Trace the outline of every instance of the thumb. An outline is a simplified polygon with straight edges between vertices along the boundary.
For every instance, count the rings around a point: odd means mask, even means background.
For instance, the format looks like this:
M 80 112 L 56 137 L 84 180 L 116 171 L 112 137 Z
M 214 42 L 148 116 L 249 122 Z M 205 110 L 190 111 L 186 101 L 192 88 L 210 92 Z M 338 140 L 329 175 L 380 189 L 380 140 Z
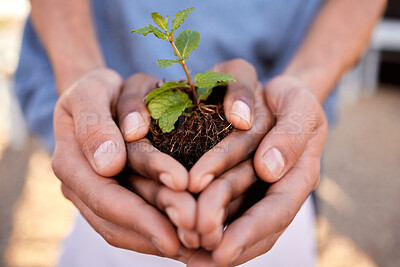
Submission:
M 255 90 L 262 88 L 258 81 L 256 69 L 250 63 L 243 59 L 232 59 L 218 64 L 211 69 L 212 72 L 220 72 L 230 74 L 234 76 L 237 82 L 228 82 L 227 90 L 224 99 L 224 112 L 227 119 L 236 129 L 243 130 L 248 130 L 253 126 L 254 120 Z
M 119 94 L 122 79 L 116 72 L 106 69 L 99 69 L 91 72 L 87 74 L 76 83 L 62 96 L 61 102 L 68 113 L 72 115 L 74 123 L 76 138 L 84 154 L 94 170 L 100 175 L 105 176 L 112 176 L 118 174 L 124 167 L 126 163 L 126 151 L 124 141 L 119 129 L 113 119 L 111 109 L 115 104 Z
M 119 121 L 119 124 L 123 133 L 125 141 L 130 142 L 136 141 L 146 136 L 149 129 L 150 121 L 150 115 L 147 109 L 144 99 L 147 94 L 152 90 L 158 87 L 157 85 L 162 82 L 155 77 L 142 73 L 138 73 L 129 77 L 124 84 L 122 90 L 121 95 L 118 102 L 117 109 Z
M 295 84 L 275 84 L 272 80 L 265 90 L 266 102 L 276 116 L 276 124 L 264 138 L 257 149 L 254 159 L 254 167 L 259 177 L 266 182 L 272 183 L 277 181 L 287 173 L 303 154 L 311 137 L 318 134 L 326 120 L 322 108 L 310 91 Z

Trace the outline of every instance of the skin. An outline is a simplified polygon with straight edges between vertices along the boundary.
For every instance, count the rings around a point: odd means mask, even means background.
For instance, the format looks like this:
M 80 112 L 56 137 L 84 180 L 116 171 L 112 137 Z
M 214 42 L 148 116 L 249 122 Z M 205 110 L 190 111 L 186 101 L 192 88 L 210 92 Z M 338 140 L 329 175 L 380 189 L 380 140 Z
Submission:
M 45 47 L 50 59 L 54 72 L 60 97 L 55 109 L 54 124 L 56 147 L 52 159 L 53 170 L 61 182 L 64 195 L 76 206 L 91 225 L 108 242 L 114 246 L 151 254 L 170 257 L 184 261 L 189 250 L 182 247 L 173 225 L 161 211 L 148 204 L 139 196 L 119 185 L 113 177 L 122 171 L 127 159 L 124 138 L 138 138 L 144 134 L 140 132 L 135 136 L 123 136 L 112 118 L 116 110 L 121 120 L 129 110 L 124 109 L 124 101 L 118 101 L 129 96 L 120 97 L 123 84 L 121 77 L 114 71 L 106 68 L 92 25 L 89 1 L 80 0 L 64 1 L 32 0 L 32 20 L 35 28 Z M 166 159 L 164 154 L 154 152 L 146 158 L 168 163 L 157 169 L 135 162 L 130 165 L 139 172 L 156 180 L 164 173 L 171 173 L 174 182 L 170 186 L 175 189 L 183 189 L 187 187 L 189 175 L 182 166 L 171 158 Z M 114 144 L 114 148 L 102 147 L 107 152 L 115 152 L 114 158 L 104 166 L 100 166 L 96 163 L 95 156 L 101 145 L 109 141 Z M 156 80 L 139 74 L 142 86 L 154 88 Z M 132 104 L 141 110 L 145 124 L 148 116 L 143 106 Z M 237 92 L 230 100 L 239 99 L 247 100 Z M 231 116 L 231 124 L 236 125 L 235 116 Z M 137 99 L 143 99 L 145 91 L 140 91 L 142 95 Z M 187 219 L 181 226 L 187 228 Z M 132 215 L 137 213 L 143 214 L 139 217 Z M 124 85 L 129 86 L 129 81 Z
M 204 252 L 194 255 L 188 266 L 232 266 L 241 264 L 267 252 L 294 218 L 302 204 L 318 183 L 320 175 L 320 159 L 327 132 L 327 124 L 321 106 L 343 73 L 355 63 L 366 47 L 371 31 L 383 12 L 386 2 L 382 0 L 359 1 L 331 0 L 326 2 L 300 49 L 282 75 L 272 80 L 265 85 L 264 95 L 268 106 L 276 117 L 275 127 L 265 136 L 258 148 L 254 158 L 254 167 L 260 179 L 269 182 L 275 182 L 269 189 L 264 199 L 248 210 L 245 214 L 230 225 L 224 233 L 221 243 L 211 253 Z M 273 176 L 263 159 L 263 155 L 271 148 L 277 148 L 281 153 L 284 160 L 284 168 L 280 176 Z M 215 223 L 214 217 L 207 220 L 205 212 L 198 215 L 199 226 Z M 205 165 L 204 172 L 217 170 Z M 203 164 L 204 157 L 197 164 Z M 196 179 L 191 174 L 190 179 Z M 267 217 L 265 210 L 269 211 Z
M 326 134 L 326 122 L 321 106 L 333 86 L 341 76 L 361 55 L 372 30 L 386 4 L 386 0 L 327 0 L 298 52 L 283 74 L 268 83 L 262 92 L 258 90 L 255 81 L 251 85 L 237 76 L 239 83 L 232 85 L 224 102 L 225 112 L 229 120 L 236 128 L 249 131 L 245 133 L 236 130 L 229 137 L 228 149 L 215 149 L 207 153 L 189 173 L 184 173 L 179 165 L 171 160 L 169 168 L 163 166 L 151 171 L 146 165 L 132 166 L 153 181 L 160 181 L 161 174 L 172 170 L 172 182 L 166 184 L 169 188 L 182 189 L 186 187 L 191 191 L 206 193 L 215 198 L 215 207 L 211 201 L 201 201 L 197 202 L 196 230 L 200 233 L 197 241 L 215 249 L 211 253 L 204 250 L 195 251 L 183 248 L 173 224 L 160 210 L 149 204 L 136 194 L 118 185 L 113 177 L 125 167 L 127 156 L 123 141 L 139 140 L 144 136 L 145 128 L 131 136 L 123 135 L 111 118 L 116 109 L 123 126 L 124 114 L 131 113 L 125 108 L 118 109 L 118 100 L 128 98 L 141 114 L 144 126 L 148 120 L 148 116 L 135 95 L 121 97 L 122 80 L 117 73 L 106 68 L 91 20 L 89 0 L 54 1 L 32 0 L 32 20 L 49 56 L 55 75 L 60 99 L 56 107 L 54 121 L 56 148 L 52 161 L 54 171 L 61 181 L 64 195 L 73 202 L 93 227 L 112 245 L 150 254 L 166 256 L 181 260 L 191 266 L 223 266 L 240 264 L 268 251 L 293 218 L 311 191 L 315 188 L 319 178 L 319 163 Z M 226 186 L 225 195 L 220 191 L 216 178 L 227 179 L 224 172 L 251 157 L 249 153 L 244 153 L 242 159 L 238 156 L 244 149 L 243 141 L 252 151 L 259 145 L 253 161 L 254 168 L 260 179 L 274 183 L 263 199 L 230 225 L 221 237 L 221 217 L 206 216 L 207 208 L 217 215 L 231 204 L 232 189 Z M 252 130 L 257 123 L 257 99 L 265 99 L 267 106 L 276 116 L 276 126 L 267 135 L 259 133 L 267 129 Z M 274 175 L 265 164 L 263 156 L 270 148 L 276 148 L 281 154 L 284 161 L 284 170 L 278 175 Z M 99 167 L 94 159 L 96 152 L 105 141 L 112 141 L 117 152 L 108 164 Z M 232 112 L 234 99 L 241 100 L 247 104 L 251 111 L 250 120 L 244 121 Z M 224 66 L 227 72 L 232 74 L 243 66 L 250 71 L 239 70 L 239 75 L 253 77 L 252 70 L 243 62 L 237 60 Z M 189 232 L 193 222 L 187 219 L 191 215 L 187 210 L 176 207 L 181 221 L 170 219 Z M 148 88 L 155 78 L 142 79 L 142 86 Z M 148 157 L 161 158 L 162 154 L 150 150 Z M 311 114 L 314 122 L 310 124 L 306 118 Z M 142 213 L 139 219 L 128 214 Z M 284 114 L 300 114 L 289 119 Z M 300 128 L 310 130 L 292 134 Z M 169 205 L 176 195 L 163 204 Z M 268 227 L 260 227 L 266 220 Z M 202 179 L 209 174 L 206 184 Z M 269 210 L 269 217 L 264 214 L 264 210 Z

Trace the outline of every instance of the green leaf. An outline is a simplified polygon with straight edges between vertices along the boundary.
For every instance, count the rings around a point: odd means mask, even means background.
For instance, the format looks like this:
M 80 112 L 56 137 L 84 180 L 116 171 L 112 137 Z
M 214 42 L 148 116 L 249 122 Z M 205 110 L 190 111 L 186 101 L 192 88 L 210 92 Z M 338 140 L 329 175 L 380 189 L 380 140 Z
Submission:
M 187 83 L 183 82 L 184 83 L 172 82 L 165 82 L 167 83 L 163 83 L 161 87 L 154 90 L 149 93 L 146 98 L 145 103 L 147 104 L 153 99 L 157 96 L 166 91 L 177 87 L 182 87 L 187 86 Z
M 201 73 L 197 74 L 194 78 L 196 83 L 196 87 L 201 88 L 207 88 L 215 84 L 215 83 L 226 82 L 236 82 L 235 78 L 232 75 L 223 73 L 209 72 L 204 72 L 206 73 Z
M 187 94 L 183 92 L 177 91 L 165 91 L 154 98 L 149 102 L 148 107 L 150 114 L 153 119 L 159 119 L 159 126 L 163 132 L 169 132 L 173 130 L 175 123 L 182 114 L 186 108 L 192 104 L 192 102 Z
M 172 28 L 172 32 L 173 32 L 180 27 L 180 26 L 185 20 L 194 8 L 195 7 L 192 7 L 185 10 L 177 12 L 174 17 L 172 23 L 173 23 Z
M 227 83 L 225 82 L 218 82 L 206 88 L 197 88 L 197 92 L 198 100 L 201 101 L 206 101 L 208 97 L 209 97 L 215 87 L 223 86 L 227 86 Z
M 131 33 L 135 32 L 137 33 L 145 36 L 150 33 L 153 33 L 157 38 L 162 39 L 167 39 L 167 35 L 151 24 L 148 25 L 148 26 L 138 29 L 132 30 Z
M 182 31 L 176 39 L 175 42 L 176 46 L 180 53 L 182 57 L 184 57 L 190 54 L 195 50 L 197 49 L 200 39 L 200 33 L 192 30 L 187 29 L 183 31 Z
M 176 122 L 183 113 L 183 111 L 187 108 L 186 104 L 182 104 L 171 108 L 164 113 L 159 120 L 158 124 L 162 132 L 166 133 L 170 132 L 175 128 L 175 124 Z M 190 102 L 189 106 L 192 103 Z
M 165 59 L 157 60 L 157 63 L 159 67 L 166 68 L 173 65 L 174 64 L 179 62 L 183 60 L 188 60 L 188 59 L 187 55 L 186 57 L 175 59 Z
M 154 22 L 162 29 L 167 32 L 168 30 L 168 21 L 169 17 L 168 15 L 165 19 L 157 12 L 153 12 L 151 15 Z
M 202 101 L 200 100 L 206 101 L 209 96 L 212 92 L 212 87 L 207 87 L 209 88 L 197 88 L 197 91 L 198 101 Z

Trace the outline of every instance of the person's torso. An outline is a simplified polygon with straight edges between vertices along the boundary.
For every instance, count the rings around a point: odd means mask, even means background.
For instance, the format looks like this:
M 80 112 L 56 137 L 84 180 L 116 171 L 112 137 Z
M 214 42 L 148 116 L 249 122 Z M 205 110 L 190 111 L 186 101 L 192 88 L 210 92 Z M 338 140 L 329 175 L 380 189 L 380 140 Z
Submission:
M 219 62 L 234 58 L 244 58 L 256 66 L 261 80 L 265 80 L 269 77 L 280 72 L 295 51 L 302 39 L 320 4 L 321 0 L 256 0 L 249 1 L 229 0 L 208 0 L 192 2 L 177 0 L 164 1 L 160 0 L 133 1 L 125 0 L 108 1 L 103 0 L 94 0 L 93 5 L 97 30 L 107 62 L 111 67 L 116 69 L 125 77 L 135 72 L 146 72 L 163 79 L 181 79 L 184 75 L 178 65 L 167 69 L 160 69 L 156 63 L 156 59 L 173 58 L 173 51 L 168 43 L 149 35 L 145 37 L 129 33 L 134 29 L 146 26 L 152 22 L 150 14 L 155 11 L 160 12 L 162 16 L 170 15 L 172 20 L 174 14 L 179 10 L 194 6 L 195 10 L 188 17 L 177 33 L 184 29 L 192 29 L 201 32 L 201 40 L 198 48 L 190 57 L 188 65 L 193 73 L 202 72 Z

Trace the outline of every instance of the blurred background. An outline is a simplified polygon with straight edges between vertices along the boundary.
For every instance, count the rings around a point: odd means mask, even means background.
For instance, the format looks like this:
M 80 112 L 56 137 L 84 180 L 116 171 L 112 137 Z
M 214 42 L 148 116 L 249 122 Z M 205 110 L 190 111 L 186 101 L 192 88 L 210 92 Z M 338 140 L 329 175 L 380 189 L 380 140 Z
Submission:
M 357 66 L 344 77 L 340 85 L 340 114 L 336 125 L 332 127 L 328 139 L 323 160 L 323 176 L 317 192 L 319 212 L 317 227 L 317 233 L 319 249 L 319 267 L 343 267 L 352 266 L 373 267 L 377 266 L 390 267 L 400 266 L 400 166 L 400 0 L 391 0 L 384 19 L 376 28 L 369 49 Z M 56 262 L 63 237 L 67 235 L 70 229 L 74 212 L 73 206 L 61 196 L 59 181 L 53 175 L 50 164 L 50 158 L 31 137 L 27 135 L 19 109 L 11 91 L 13 76 L 16 67 L 24 22 L 30 10 L 28 0 L 0 0 L 0 251 L 1 257 L 0 266 L 54 266 Z

